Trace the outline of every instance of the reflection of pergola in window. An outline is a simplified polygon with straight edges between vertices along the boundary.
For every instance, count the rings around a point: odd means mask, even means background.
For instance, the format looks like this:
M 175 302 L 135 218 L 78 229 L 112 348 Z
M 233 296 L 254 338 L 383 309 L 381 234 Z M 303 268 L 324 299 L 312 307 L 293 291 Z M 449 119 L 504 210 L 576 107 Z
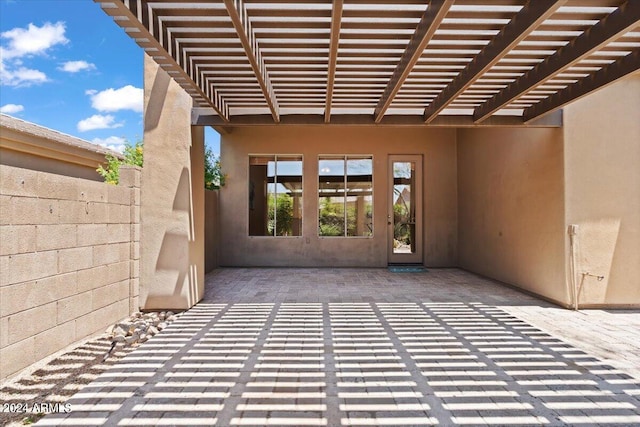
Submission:
M 302 157 L 295 155 L 269 155 L 267 156 L 251 156 L 249 160 L 249 235 L 256 236 L 300 236 L 302 232 Z M 285 215 L 284 221 L 279 221 L 278 212 Z M 281 175 L 280 171 L 287 173 Z
M 302 196 L 302 175 L 277 175 L 277 180 L 275 176 L 267 176 L 267 184 L 282 185 L 287 190 L 285 194 L 289 195 L 292 199 L 293 203 L 293 222 L 292 227 L 294 236 L 301 235 L 302 220 L 301 215 L 301 206 L 300 204 Z M 279 192 L 276 194 L 283 194 Z
M 267 184 L 279 184 L 283 186 L 287 189 L 287 193 L 293 197 L 300 197 L 302 194 L 302 176 L 298 175 L 278 175 L 277 179 L 273 176 L 267 176 Z
M 345 176 L 341 175 L 336 176 L 332 175 L 324 175 L 319 178 L 323 182 L 323 186 L 319 190 L 320 197 L 342 197 L 346 195 L 348 197 L 363 197 L 372 195 L 372 176 L 370 175 L 349 175 L 345 178 Z M 345 182 L 346 180 L 346 193 L 345 190 Z
M 372 174 L 361 174 L 359 175 L 321 175 L 319 179 L 322 183 L 319 189 L 319 197 L 330 200 L 337 198 L 341 199 L 346 196 L 345 204 L 345 208 L 353 207 L 355 215 L 355 236 L 362 236 L 370 235 L 373 231 L 372 217 L 367 215 L 366 208 L 368 199 L 370 200 L 372 196 Z M 345 222 L 346 220 L 346 211 L 345 213 Z M 347 228 L 345 223 L 345 229 Z

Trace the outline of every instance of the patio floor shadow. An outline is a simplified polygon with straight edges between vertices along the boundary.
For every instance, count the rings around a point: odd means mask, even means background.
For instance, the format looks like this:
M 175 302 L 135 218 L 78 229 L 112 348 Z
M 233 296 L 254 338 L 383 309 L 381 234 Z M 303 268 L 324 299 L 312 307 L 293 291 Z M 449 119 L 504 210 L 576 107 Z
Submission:
M 220 269 L 207 276 L 206 298 L 159 334 L 133 352 L 70 400 L 72 413 L 48 415 L 36 425 L 163 425 L 280 426 L 569 425 L 640 425 L 640 381 L 618 366 L 637 363 L 637 313 L 595 312 L 591 314 L 563 310 L 489 280 L 455 269 L 403 274 L 380 269 Z M 607 344 L 613 337 L 626 343 L 616 354 Z M 563 328 L 564 333 L 549 333 L 533 323 Z M 596 357 L 600 347 L 609 347 L 609 358 Z M 581 345 L 581 327 L 588 327 L 585 345 Z M 621 323 L 617 329 L 608 326 Z

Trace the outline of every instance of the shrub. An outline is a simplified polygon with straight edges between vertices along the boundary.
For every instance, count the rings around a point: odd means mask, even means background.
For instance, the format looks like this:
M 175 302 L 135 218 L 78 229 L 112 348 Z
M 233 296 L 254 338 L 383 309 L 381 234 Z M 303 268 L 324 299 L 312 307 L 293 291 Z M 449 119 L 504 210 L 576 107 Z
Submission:
M 212 150 L 208 147 L 205 151 L 205 172 L 204 170 L 205 178 L 205 188 L 209 190 L 214 190 L 219 188 L 225 185 L 225 180 L 226 176 L 222 172 L 221 168 L 220 157 L 216 157 Z
M 127 145 L 124 150 L 123 154 L 124 158 L 122 159 L 116 157 L 110 154 L 106 156 L 106 167 L 101 166 L 96 170 L 104 179 L 106 183 L 117 185 L 119 181 L 119 170 L 121 165 L 133 165 L 142 167 L 143 163 L 143 146 L 142 142 L 138 142 L 134 145 Z

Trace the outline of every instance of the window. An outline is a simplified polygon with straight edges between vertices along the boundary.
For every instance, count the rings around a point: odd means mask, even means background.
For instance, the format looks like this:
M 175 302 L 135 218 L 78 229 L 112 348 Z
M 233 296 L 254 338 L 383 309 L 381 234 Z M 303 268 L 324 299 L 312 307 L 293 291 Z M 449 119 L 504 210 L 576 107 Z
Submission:
M 249 160 L 249 236 L 301 236 L 302 232 L 302 156 L 270 155 L 272 156 L 251 156 Z
M 319 161 L 319 236 L 337 236 L 350 237 L 354 236 L 369 237 L 373 236 L 373 207 L 372 156 L 320 156 Z

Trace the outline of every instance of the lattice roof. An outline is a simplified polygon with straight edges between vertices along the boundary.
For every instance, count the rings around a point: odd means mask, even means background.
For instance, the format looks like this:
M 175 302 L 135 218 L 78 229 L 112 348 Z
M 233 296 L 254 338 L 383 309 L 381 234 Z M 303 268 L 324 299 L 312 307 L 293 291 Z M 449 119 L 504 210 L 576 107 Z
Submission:
M 371 0 L 96 0 L 133 39 L 194 98 L 196 105 L 204 108 L 193 119 L 203 124 L 221 125 L 286 122 L 448 124 L 529 123 L 590 92 L 640 69 L 640 0 L 405 0 L 393 1 Z

